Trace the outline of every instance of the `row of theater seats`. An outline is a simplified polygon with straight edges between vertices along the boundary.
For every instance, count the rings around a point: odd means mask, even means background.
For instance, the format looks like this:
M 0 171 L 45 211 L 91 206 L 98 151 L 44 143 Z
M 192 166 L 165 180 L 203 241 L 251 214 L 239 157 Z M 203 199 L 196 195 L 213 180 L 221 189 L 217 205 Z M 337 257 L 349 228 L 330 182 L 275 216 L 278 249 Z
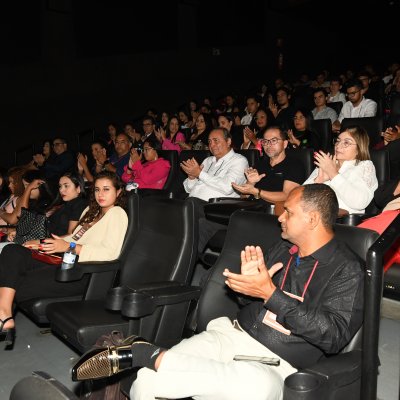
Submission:
M 189 285 L 196 257 L 197 237 L 197 216 L 191 202 L 150 196 L 143 202 L 136 193 L 129 193 L 129 227 L 120 257 L 115 261 L 103 263 L 79 263 L 69 270 L 57 270 L 57 279 L 61 281 L 77 280 L 88 274 L 88 289 L 81 300 L 38 299 L 17 305 L 36 322 L 45 322 L 47 318 L 53 331 L 81 352 L 91 348 L 98 337 L 115 329 L 123 331 L 125 335 L 138 334 L 162 346 L 169 347 L 181 339 L 191 301 L 196 303 L 195 332 L 202 332 L 210 320 L 222 316 L 235 317 L 239 307 L 236 297 L 226 288 L 222 272 L 228 264 L 233 272 L 240 272 L 240 250 L 250 243 L 260 246 L 265 252 L 280 236 L 280 228 L 276 216 L 249 211 L 237 211 L 231 217 L 227 232 L 227 239 L 212 273 L 203 289 Z M 351 226 L 337 225 L 335 229 L 338 238 L 346 242 L 366 263 L 366 302 L 364 322 L 364 337 L 361 330 L 339 355 L 328 358 L 305 370 L 289 376 L 285 381 L 284 400 L 302 399 L 314 400 L 324 398 L 372 399 L 365 390 L 376 393 L 378 336 L 379 332 L 379 305 L 381 297 L 382 271 L 382 255 L 400 234 L 400 216 L 381 238 L 375 232 Z M 11 399 L 18 400 L 27 394 L 27 381 L 17 387 Z M 36 398 L 57 400 L 65 397 L 34 397 L 31 385 L 28 399 Z M 133 373 L 123 384 L 129 387 L 133 378 Z M 40 383 L 49 384 L 45 376 Z M 38 318 L 39 308 L 43 314 Z
M 164 150 L 160 152 L 162 156 L 170 161 L 172 167 L 171 172 L 165 185 L 164 190 L 169 191 L 177 195 L 184 195 L 182 183 L 186 176 L 179 166 L 180 162 L 193 157 L 200 163 L 211 154 L 208 150 L 183 150 L 179 156 L 176 152 Z M 371 148 L 382 141 L 381 134 L 384 128 L 383 117 L 370 117 L 368 118 L 345 118 L 342 123 L 342 130 L 351 125 L 360 125 L 366 129 L 370 138 Z M 331 124 L 330 119 L 312 120 L 312 130 L 318 136 L 317 141 L 319 144 L 319 149 L 332 154 L 334 149 L 333 145 L 334 141 L 334 136 Z M 248 150 L 235 150 L 247 158 L 250 166 L 254 166 L 256 162 L 260 157 L 260 153 L 253 148 Z M 309 163 L 310 158 L 304 153 L 299 155 L 298 148 L 293 154 L 304 161 L 306 169 L 306 177 L 310 174 L 313 168 L 313 159 Z

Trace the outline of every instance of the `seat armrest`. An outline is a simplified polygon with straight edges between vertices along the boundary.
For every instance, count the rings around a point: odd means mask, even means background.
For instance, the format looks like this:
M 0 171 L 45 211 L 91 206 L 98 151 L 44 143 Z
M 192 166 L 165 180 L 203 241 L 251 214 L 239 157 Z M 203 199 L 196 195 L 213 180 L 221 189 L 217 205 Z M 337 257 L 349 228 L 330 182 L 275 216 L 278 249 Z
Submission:
M 140 197 L 156 196 L 158 197 L 171 198 L 174 196 L 173 195 L 170 191 L 162 189 L 154 189 L 142 188 L 144 189 L 139 188 L 138 187 L 137 192 Z
M 59 266 L 56 272 L 56 280 L 63 282 L 74 281 L 82 279 L 84 274 L 93 273 L 100 273 L 112 271 L 116 271 L 120 268 L 120 264 L 119 260 L 113 260 L 111 261 L 103 261 L 85 262 L 81 262 L 75 263 L 74 267 L 69 269 L 61 269 L 61 266 Z
M 306 369 L 307 371 L 324 376 L 329 380 L 330 384 L 336 387 L 344 386 L 353 382 L 361 376 L 361 363 L 362 351 L 358 349 L 352 351 L 335 355 L 321 361 L 311 367 Z
M 250 198 L 246 198 L 222 197 L 217 197 L 215 198 L 210 198 L 208 201 L 208 203 L 212 204 L 221 202 L 222 201 L 235 202 L 243 200 L 244 201 L 252 201 L 254 200 Z
M 345 225 L 356 226 L 358 225 L 365 220 L 372 217 L 376 216 L 378 214 L 366 214 L 352 213 L 354 214 L 349 214 L 341 216 L 337 218 L 336 223 L 342 224 Z
M 221 200 L 217 198 L 218 201 L 212 202 L 204 205 L 204 212 L 207 219 L 211 221 L 226 225 L 228 225 L 230 217 L 236 210 L 250 210 L 274 213 L 272 206 L 268 203 L 261 200 L 241 199 L 229 198 Z
M 331 398 L 332 392 L 342 387 L 350 385 L 361 378 L 361 350 L 354 350 L 354 351 L 343 353 L 330 357 L 319 362 L 313 366 L 304 370 L 295 373 L 289 376 L 285 379 L 283 400 L 305 399 L 310 400 L 319 400 L 322 398 Z M 306 397 L 303 396 L 307 393 Z
M 112 288 L 108 291 L 106 299 L 105 308 L 114 311 L 120 311 L 124 297 L 136 291 L 146 291 L 168 287 L 174 287 L 182 285 L 180 282 L 170 281 L 166 281 L 162 282 L 149 282 L 141 284 L 137 284 L 129 287 L 125 286 Z
M 200 296 L 201 288 L 196 286 L 188 286 L 181 284 L 183 285 L 173 285 L 152 289 L 136 290 L 124 297 L 121 308 L 121 315 L 132 318 L 137 318 L 152 314 L 158 306 L 177 304 L 193 300 L 197 300 Z

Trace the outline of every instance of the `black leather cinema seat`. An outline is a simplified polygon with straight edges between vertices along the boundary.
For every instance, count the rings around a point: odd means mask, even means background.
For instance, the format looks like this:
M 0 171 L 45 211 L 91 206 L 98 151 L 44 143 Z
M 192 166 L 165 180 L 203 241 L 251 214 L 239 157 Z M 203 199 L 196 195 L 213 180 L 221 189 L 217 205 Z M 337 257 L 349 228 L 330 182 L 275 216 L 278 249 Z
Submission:
M 244 156 L 248 161 L 249 168 L 250 167 L 254 167 L 257 161 L 259 160 L 260 156 L 260 151 L 257 149 L 236 149 L 235 152 Z
M 333 153 L 333 139 L 332 124 L 330 119 L 319 119 L 317 120 L 312 120 L 311 122 L 312 132 L 316 135 L 317 141 L 319 144 L 319 148 L 314 150 L 321 150 L 325 152 Z
M 18 381 L 13 388 L 10 395 L 9 400 L 79 400 L 78 396 L 77 396 L 68 389 L 60 382 L 48 374 L 42 371 L 34 371 L 31 376 L 25 377 Z
M 342 353 L 328 358 L 308 369 L 291 375 L 285 380 L 283 400 L 376 400 L 377 390 L 379 325 L 382 284 L 382 263 L 383 255 L 400 235 L 400 217 L 399 215 L 378 239 L 375 232 L 354 227 L 337 225 L 335 229 L 339 239 L 345 241 L 361 258 L 366 259 L 366 270 L 364 320 L 362 345 L 360 342 L 361 332 L 357 334 Z M 247 244 L 260 245 L 264 250 L 272 245 L 281 234 L 276 217 L 247 211 L 238 211 L 232 215 L 228 229 L 227 240 L 219 259 L 202 292 L 198 305 L 197 332 L 204 330 L 209 320 L 222 316 L 235 317 L 239 306 L 233 293 L 227 289 L 221 272 L 228 266 L 233 271 L 240 271 L 240 250 Z M 132 296 L 128 295 L 124 301 L 123 310 L 130 312 L 135 310 L 140 313 L 140 304 L 133 301 Z M 169 292 L 162 296 L 161 292 L 156 296 L 149 296 L 145 309 L 149 309 L 149 305 L 168 301 Z M 199 296 L 198 288 L 193 288 L 192 299 Z M 41 398 L 33 396 L 39 393 L 32 385 L 32 399 Z M 182 286 L 175 293 L 175 301 L 182 293 Z M 12 397 L 12 400 L 18 400 L 29 397 Z M 69 399 L 69 397 L 60 397 L 60 399 Z M 187 287 L 188 294 L 191 288 Z M 187 301 L 187 295 L 183 301 Z M 16 386 L 21 386 L 18 382 Z
M 138 229 L 139 196 L 133 191 L 128 194 L 127 210 L 128 218 L 128 227 L 120 257 L 116 260 L 105 263 L 111 269 L 103 274 L 94 274 L 90 276 L 86 292 L 81 296 L 53 298 L 47 298 L 44 293 L 42 297 L 29 300 L 17 303 L 18 308 L 20 309 L 37 324 L 48 324 L 48 320 L 46 314 L 46 310 L 48 305 L 55 302 L 76 301 L 87 299 L 98 299 L 102 297 L 101 291 L 107 291 L 116 275 L 116 269 L 119 264 L 123 262 L 128 246 L 135 239 Z M 94 268 L 97 268 L 97 264 L 94 264 Z M 85 264 L 89 266 L 90 262 Z
M 366 338 L 370 333 L 375 340 L 379 327 L 379 320 L 375 319 L 376 326 L 370 326 L 374 318 L 370 313 L 378 311 L 378 318 L 382 278 L 376 280 L 370 273 L 369 267 L 374 263 L 374 271 L 382 267 L 382 260 L 378 255 L 377 259 L 368 252 L 366 282 L 366 297 L 371 296 L 367 301 L 364 322 L 364 345 L 362 345 L 362 330 L 358 332 L 342 353 L 328 358 L 318 363 L 313 367 L 290 376 L 285 380 L 284 400 L 305 399 L 309 400 L 332 399 L 360 399 L 360 385 L 362 373 L 365 380 L 365 374 L 369 375 L 369 379 L 376 384 L 376 374 L 378 365 L 377 352 L 378 341 L 369 342 L 367 350 Z M 280 228 L 275 216 L 249 211 L 236 211 L 231 217 L 224 246 L 198 301 L 196 333 L 204 330 L 210 320 L 223 316 L 227 316 L 234 320 L 239 308 L 236 295 L 226 287 L 222 272 L 228 266 L 231 271 L 240 272 L 240 251 L 248 244 L 260 245 L 264 251 L 280 238 Z M 362 258 L 366 260 L 368 250 L 378 237 L 378 233 L 368 230 L 351 226 L 337 225 L 335 227 L 337 237 L 348 244 L 350 248 Z M 190 287 L 185 291 L 181 287 L 173 293 L 161 290 L 156 294 L 150 294 L 145 302 L 143 296 L 139 299 L 132 293 L 126 296 L 122 304 L 122 313 L 131 316 L 148 310 L 151 303 L 157 304 L 169 301 L 167 296 L 175 296 L 175 302 L 181 294 L 183 302 L 188 300 Z M 369 364 L 362 360 L 362 355 L 370 357 Z M 193 299 L 198 296 L 197 288 L 193 288 Z M 366 368 L 375 371 L 375 375 L 371 374 Z
M 139 213 L 139 227 L 137 237 L 129 243 L 119 266 L 118 285 L 133 288 L 145 286 L 150 289 L 172 285 L 177 286 L 188 283 L 191 277 L 196 256 L 198 228 L 197 223 L 198 219 L 192 203 L 181 200 L 148 197 L 141 203 Z M 130 326 L 127 319 L 122 318 L 119 313 L 105 310 L 105 301 L 107 290 L 102 290 L 94 300 L 90 299 L 82 301 L 59 303 L 48 306 L 47 314 L 52 330 L 80 351 L 84 352 L 93 346 L 98 337 L 113 330 L 121 330 L 124 334 L 133 333 L 143 336 L 164 346 L 170 346 L 174 343 L 169 343 L 169 332 L 176 330 L 181 333 L 183 327 L 177 323 L 170 326 L 165 326 L 164 321 L 168 320 L 167 316 L 174 315 L 174 306 L 159 308 L 152 318 L 148 318 L 138 321 L 131 321 Z M 67 271 L 59 271 L 58 280 L 75 280 L 86 271 L 83 264 L 79 269 L 75 268 Z M 99 264 L 96 268 L 96 275 L 101 275 L 105 266 Z M 187 305 L 177 305 L 182 308 L 187 311 Z M 89 272 L 93 275 L 94 271 L 92 267 Z
M 380 116 L 374 116 L 376 117 L 354 118 L 343 118 L 340 129 L 342 133 L 347 127 L 357 125 L 362 126 L 367 132 L 370 139 L 370 148 L 374 146 L 382 141 L 381 133 L 383 130 L 383 118 Z

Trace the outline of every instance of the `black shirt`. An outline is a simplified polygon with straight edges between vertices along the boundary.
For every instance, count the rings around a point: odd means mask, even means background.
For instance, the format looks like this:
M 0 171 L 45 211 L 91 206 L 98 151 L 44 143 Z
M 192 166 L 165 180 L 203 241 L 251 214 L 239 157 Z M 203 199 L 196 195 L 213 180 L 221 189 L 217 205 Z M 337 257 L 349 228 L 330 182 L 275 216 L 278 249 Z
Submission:
M 79 221 L 81 215 L 83 211 L 87 206 L 87 200 L 80 196 L 72 200 L 64 203 L 63 203 L 61 207 L 56 210 L 49 218 L 49 229 L 50 233 L 60 236 L 68 234 L 68 227 L 70 221 Z
M 300 144 L 297 146 L 290 145 L 294 148 L 298 147 L 301 148 L 311 148 L 316 149 L 316 150 L 320 148 L 320 146 L 314 133 L 310 130 L 300 131 L 294 129 L 293 131 L 293 135 L 294 135 L 296 139 L 300 141 Z
M 275 124 L 279 126 L 282 130 L 286 131 L 286 130 L 291 128 L 292 127 L 295 110 L 293 106 L 289 105 L 289 106 L 285 108 L 280 110 L 275 119 Z
M 276 192 L 282 191 L 285 180 L 291 181 L 301 185 L 305 180 L 305 175 L 304 168 L 301 162 L 288 156 L 281 162 L 273 166 L 270 165 L 270 160 L 268 156 L 265 155 L 256 163 L 255 168 L 260 175 L 264 173 L 267 175 L 254 186 L 262 190 Z
M 381 209 L 385 208 L 386 205 L 391 201 L 395 199 L 400 197 L 400 194 L 396 195 L 393 194 L 396 188 L 399 183 L 399 180 L 395 179 L 397 180 L 391 180 L 386 183 L 386 184 L 382 186 L 377 188 L 374 194 L 374 200 L 377 206 Z
M 40 169 L 43 169 L 45 174 L 46 178 L 50 180 L 58 180 L 64 173 L 74 171 L 76 168 L 76 164 L 77 162 L 75 154 L 71 150 L 67 150 L 59 155 L 54 155 L 54 157 L 49 158 L 45 163 Z
M 351 339 L 361 325 L 363 316 L 363 302 L 364 276 L 361 260 L 347 246 L 336 239 L 333 239 L 311 255 L 300 259 L 300 263 L 296 266 L 296 250 L 292 260 L 283 289 L 298 296 L 302 295 L 305 285 L 316 262 L 319 261 L 305 294 L 303 303 L 284 294 L 280 288 L 287 264 L 292 255 L 288 252 L 293 245 L 282 240 L 266 253 L 266 265 L 270 267 L 280 261 L 284 266 L 272 279 L 277 288 L 267 303 L 255 298 L 239 311 L 238 320 L 245 331 L 273 352 L 296 368 L 308 368 L 326 355 L 338 353 Z M 287 329 L 291 330 L 291 335 L 286 335 L 266 325 L 262 321 L 268 309 L 277 315 L 277 321 Z

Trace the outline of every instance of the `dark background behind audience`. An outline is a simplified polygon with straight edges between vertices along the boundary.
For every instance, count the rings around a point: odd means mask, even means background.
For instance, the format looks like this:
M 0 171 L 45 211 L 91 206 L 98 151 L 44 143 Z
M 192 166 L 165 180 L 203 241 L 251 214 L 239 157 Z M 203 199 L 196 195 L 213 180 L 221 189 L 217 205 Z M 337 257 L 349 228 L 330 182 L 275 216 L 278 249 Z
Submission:
M 4 167 L 13 164 L 13 150 L 22 144 L 39 143 L 46 137 L 64 136 L 72 140 L 76 133 L 87 128 L 95 128 L 102 131 L 110 118 L 121 121 L 142 115 L 148 107 L 162 108 L 167 105 L 174 109 L 186 99 L 220 95 L 226 92 L 247 90 L 250 86 L 276 77 L 279 54 L 283 55 L 284 69 L 281 74 L 293 73 L 292 79 L 304 71 L 314 74 L 329 65 L 331 72 L 348 65 L 357 70 L 367 61 L 382 68 L 381 61 L 387 63 L 398 59 L 396 41 L 398 30 L 396 16 L 399 12 L 399 1 L 379 0 L 351 3 L 340 0 L 327 2 L 322 10 L 320 2 L 314 0 L 280 1 L 232 0 L 216 1 L 170 1 L 162 3 L 94 0 L 81 1 L 73 0 L 55 1 L 37 0 L 29 2 L 10 2 L 2 6 L 0 71 L 2 76 L 0 156 Z M 277 47 L 277 38 L 283 38 L 282 47 Z

